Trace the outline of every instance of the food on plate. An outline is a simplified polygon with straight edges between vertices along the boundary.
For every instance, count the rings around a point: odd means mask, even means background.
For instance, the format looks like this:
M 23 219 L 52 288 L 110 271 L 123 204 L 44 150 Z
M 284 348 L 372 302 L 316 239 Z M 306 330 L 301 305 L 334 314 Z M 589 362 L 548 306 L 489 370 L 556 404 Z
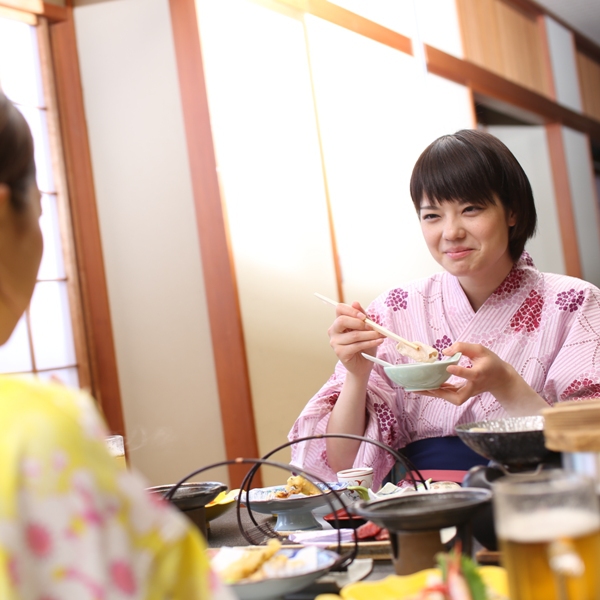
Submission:
M 230 585 L 241 585 L 259 582 L 270 579 L 285 578 L 316 571 L 323 566 L 322 557 L 322 550 L 314 546 L 300 547 L 296 549 L 281 549 L 281 543 L 277 540 L 271 539 L 266 546 L 236 547 L 220 547 L 216 553 L 214 548 L 208 550 L 213 570 L 217 573 L 224 582 Z M 333 562 L 334 553 L 329 553 L 330 557 L 325 557 L 329 562 Z
M 489 588 L 485 583 L 479 572 L 477 564 L 467 556 L 461 554 L 461 545 L 459 541 L 449 553 L 441 553 L 436 556 L 441 576 L 433 575 L 428 576 L 425 587 L 417 594 L 409 597 L 405 600 L 509 600 L 505 597 L 500 595 Z
M 361 541 L 373 540 L 380 541 L 389 540 L 390 538 L 388 530 L 381 527 L 370 521 L 369 521 L 359 526 L 356 530 L 356 535 L 358 540 Z
M 303 494 L 307 496 L 313 496 L 323 493 L 318 487 L 308 480 L 301 476 L 290 476 L 284 489 L 276 491 L 275 495 L 278 498 L 287 498 L 294 494 Z
M 262 565 L 277 553 L 281 547 L 281 543 L 277 540 L 271 539 L 265 547 L 254 547 L 244 550 L 230 562 L 225 559 L 225 566 L 219 569 L 219 561 L 213 560 L 213 566 L 225 583 L 231 584 L 247 578 L 251 576 L 260 569 Z
M 418 362 L 423 362 L 427 363 L 434 362 L 438 359 L 438 351 L 434 348 L 420 342 L 413 342 L 413 344 L 419 346 L 415 349 L 414 347 L 403 342 L 398 342 L 396 347 L 400 354 L 404 355 Z

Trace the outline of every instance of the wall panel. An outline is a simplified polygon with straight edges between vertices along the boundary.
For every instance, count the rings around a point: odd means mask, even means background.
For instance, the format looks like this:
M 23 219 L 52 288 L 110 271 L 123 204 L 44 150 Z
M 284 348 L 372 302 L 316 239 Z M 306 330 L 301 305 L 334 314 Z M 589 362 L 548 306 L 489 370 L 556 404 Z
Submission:
M 566 274 L 566 270 L 554 187 L 552 179 L 551 164 L 546 133 L 544 126 L 490 126 L 485 129 L 505 143 L 515 156 L 525 171 L 530 181 L 534 196 L 538 218 L 538 225 L 537 232 L 534 238 L 528 242 L 526 249 L 531 255 L 538 269 L 543 271 Z
M 582 102 L 580 92 L 580 84 L 578 80 L 578 72 L 573 33 L 550 17 L 545 17 L 549 53 L 550 57 L 556 97 L 557 102 L 576 111 L 582 111 Z
M 596 120 L 600 121 L 600 64 L 582 52 L 577 52 L 576 56 L 578 73 L 581 92 L 583 112 Z
M 423 73 L 415 59 L 316 18 L 306 18 L 316 98 L 334 221 L 343 277 L 344 294 L 347 301 L 359 300 L 364 306 L 385 289 L 407 280 L 424 277 L 439 269 L 427 250 L 409 193 L 409 180 L 413 165 L 424 148 L 439 135 L 472 126 L 470 98 L 466 88 Z M 410 259 L 406 251 L 410 247 Z
M 583 274 L 582 278 L 600 287 L 600 225 L 594 175 L 591 162 L 589 138 L 585 135 L 569 128 L 563 127 L 562 132 L 564 143 L 569 180 L 577 233 L 577 238 Z
M 174 51 L 167 0 L 123 0 L 119 2 L 91 2 L 75 8 L 75 20 L 98 210 L 130 460 L 154 484 L 170 483 L 203 464 L 223 460 L 225 453 L 203 280 Z M 226 469 L 211 471 L 210 479 L 229 481 Z
M 465 58 L 514 82 L 544 95 L 550 95 L 550 83 L 545 61 L 543 35 L 540 24 L 535 15 L 524 11 L 515 5 L 501 0 L 457 0 L 458 11 L 463 35 L 463 43 L 465 50 Z
M 336 358 L 328 345 L 326 331 L 333 318 L 332 310 L 313 297 L 315 291 L 336 298 L 337 290 L 327 209 L 327 200 L 302 22 L 243 0 L 197 0 L 197 5 L 217 162 L 226 211 L 241 308 L 255 417 L 260 451 L 264 453 L 283 443 L 298 413 L 329 375 Z M 281 483 L 282 473 L 265 473 L 265 484 Z

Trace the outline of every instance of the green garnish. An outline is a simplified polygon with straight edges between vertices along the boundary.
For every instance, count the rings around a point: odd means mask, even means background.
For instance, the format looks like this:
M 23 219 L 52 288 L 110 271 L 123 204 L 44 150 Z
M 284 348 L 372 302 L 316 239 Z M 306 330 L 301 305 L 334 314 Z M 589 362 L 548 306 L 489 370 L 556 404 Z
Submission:
M 469 557 L 461 554 L 461 545 L 459 541 L 449 553 L 441 553 L 435 556 L 442 575 L 443 582 L 447 585 L 450 577 L 454 575 L 462 576 L 466 583 L 471 596 L 471 600 L 487 600 L 487 594 L 486 587 L 479 573 L 477 564 Z
M 486 587 L 480 574 L 476 563 L 469 557 L 462 555 L 461 558 L 461 569 L 471 592 L 472 600 L 486 600 L 487 596 Z

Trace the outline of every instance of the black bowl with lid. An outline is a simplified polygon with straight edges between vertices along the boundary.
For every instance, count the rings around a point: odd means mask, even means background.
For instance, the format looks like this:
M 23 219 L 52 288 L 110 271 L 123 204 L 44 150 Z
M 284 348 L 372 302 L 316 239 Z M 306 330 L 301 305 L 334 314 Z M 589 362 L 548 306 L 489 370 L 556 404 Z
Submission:
M 517 470 L 532 468 L 542 463 L 554 460 L 556 453 L 546 449 L 544 435 L 544 417 L 538 416 L 512 417 L 503 419 L 482 421 L 459 425 L 455 427 L 456 435 L 471 449 L 482 456 L 500 465 Z

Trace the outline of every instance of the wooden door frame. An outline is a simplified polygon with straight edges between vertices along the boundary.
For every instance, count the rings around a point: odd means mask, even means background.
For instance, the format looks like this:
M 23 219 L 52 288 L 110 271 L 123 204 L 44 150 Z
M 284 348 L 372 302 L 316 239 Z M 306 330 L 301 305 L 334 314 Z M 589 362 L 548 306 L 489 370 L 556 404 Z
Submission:
M 195 0 L 169 0 L 190 168 L 198 234 L 202 261 L 215 365 L 227 459 L 231 460 L 239 457 L 256 458 L 260 456 L 258 446 L 237 284 L 220 191 L 206 89 Z M 234 464 L 229 466 L 231 486 L 239 486 L 248 471 L 248 465 Z M 254 479 L 254 486 L 262 486 L 260 471 Z
M 119 382 L 98 216 L 92 166 L 79 65 L 72 6 L 60 7 L 45 4 L 44 7 L 54 6 L 47 15 L 55 85 L 75 247 L 86 338 L 91 370 L 91 390 L 104 416 L 111 433 L 126 436 Z

